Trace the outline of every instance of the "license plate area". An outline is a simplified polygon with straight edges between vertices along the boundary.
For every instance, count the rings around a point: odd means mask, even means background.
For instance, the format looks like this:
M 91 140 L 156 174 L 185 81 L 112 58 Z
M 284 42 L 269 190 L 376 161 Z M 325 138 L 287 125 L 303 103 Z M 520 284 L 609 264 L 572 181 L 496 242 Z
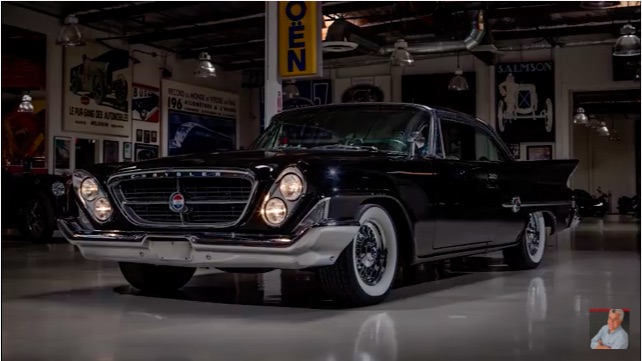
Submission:
M 159 259 L 169 261 L 189 261 L 192 257 L 192 248 L 191 244 L 187 239 L 175 238 L 148 238 L 150 251 L 155 254 Z

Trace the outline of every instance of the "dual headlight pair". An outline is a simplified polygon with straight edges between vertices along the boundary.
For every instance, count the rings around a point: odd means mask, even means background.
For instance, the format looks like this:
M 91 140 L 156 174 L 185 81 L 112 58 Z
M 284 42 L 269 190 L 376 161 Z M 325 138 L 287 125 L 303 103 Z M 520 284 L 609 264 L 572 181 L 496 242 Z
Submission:
M 261 213 L 265 222 L 271 226 L 280 226 L 287 218 L 290 210 L 305 192 L 305 184 L 303 180 L 303 176 L 297 168 L 287 168 L 281 175 L 266 197 L 265 201 L 261 209 Z
M 75 171 L 73 177 L 73 185 L 81 201 L 96 221 L 101 222 L 106 222 L 113 215 L 113 209 L 106 193 L 101 188 L 95 178 L 83 171 Z

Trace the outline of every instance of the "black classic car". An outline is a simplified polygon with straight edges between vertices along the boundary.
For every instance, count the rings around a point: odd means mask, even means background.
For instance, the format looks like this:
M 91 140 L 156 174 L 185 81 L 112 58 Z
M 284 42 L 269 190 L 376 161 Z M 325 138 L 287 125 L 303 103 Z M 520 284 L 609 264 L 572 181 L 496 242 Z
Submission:
M 129 284 L 144 291 L 170 291 L 186 285 L 198 267 L 212 267 L 231 272 L 264 272 L 274 269 L 303 269 L 315 271 L 325 292 L 336 302 L 355 307 L 381 302 L 389 292 L 398 271 L 424 262 L 502 250 L 507 264 L 517 269 L 533 269 L 541 263 L 549 230 L 556 233 L 579 222 L 567 179 L 578 164 L 576 160 L 515 162 L 493 129 L 482 121 L 456 112 L 411 104 L 363 103 L 317 106 L 286 111 L 274 116 L 267 131 L 247 150 L 162 158 L 126 165 L 101 165 L 74 172 L 70 201 L 77 206 L 69 217 L 58 221 L 62 232 L 89 259 L 117 261 Z
M 34 241 L 45 241 L 51 238 L 56 227 L 56 219 L 65 212 L 65 196 L 66 188 L 65 183 L 68 177 L 46 174 L 34 174 L 29 172 L 14 174 L 2 169 L 2 180 L 4 197 L 2 199 L 2 220 L 3 228 L 17 228 L 24 237 Z
M 579 215 L 584 218 L 585 217 L 604 217 L 608 211 L 608 198 L 602 195 L 597 196 L 593 196 L 585 190 L 579 189 L 574 189 L 574 197 L 578 210 Z

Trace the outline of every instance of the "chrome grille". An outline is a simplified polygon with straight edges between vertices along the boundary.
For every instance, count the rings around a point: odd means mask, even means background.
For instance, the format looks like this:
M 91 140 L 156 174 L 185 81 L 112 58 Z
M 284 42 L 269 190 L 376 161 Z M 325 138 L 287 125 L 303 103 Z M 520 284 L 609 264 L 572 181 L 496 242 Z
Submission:
M 238 223 L 245 213 L 255 191 L 255 182 L 251 173 L 242 171 L 220 170 L 194 170 L 166 171 L 159 170 L 118 174 L 109 179 L 109 186 L 120 208 L 128 219 L 134 224 L 150 226 L 168 226 L 172 227 L 199 226 L 226 227 Z M 177 192 L 185 198 L 185 210 L 180 212 L 170 209 L 170 197 Z

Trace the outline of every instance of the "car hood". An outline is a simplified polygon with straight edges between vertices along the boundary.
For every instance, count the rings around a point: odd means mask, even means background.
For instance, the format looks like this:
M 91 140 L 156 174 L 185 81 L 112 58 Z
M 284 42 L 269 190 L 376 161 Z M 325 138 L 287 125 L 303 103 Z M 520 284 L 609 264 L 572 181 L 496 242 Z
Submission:
M 132 163 L 105 164 L 86 170 L 97 176 L 102 175 L 107 176 L 114 173 L 124 171 L 140 171 L 160 169 L 183 169 L 236 168 L 249 169 L 258 174 L 268 171 L 268 173 L 277 172 L 286 167 L 295 164 L 305 167 L 311 165 L 322 165 L 353 164 L 357 161 L 367 163 L 380 161 L 384 158 L 402 158 L 406 156 L 370 151 L 336 150 L 282 150 L 276 151 L 254 150 L 227 151 L 223 152 L 193 154 L 160 158 Z

